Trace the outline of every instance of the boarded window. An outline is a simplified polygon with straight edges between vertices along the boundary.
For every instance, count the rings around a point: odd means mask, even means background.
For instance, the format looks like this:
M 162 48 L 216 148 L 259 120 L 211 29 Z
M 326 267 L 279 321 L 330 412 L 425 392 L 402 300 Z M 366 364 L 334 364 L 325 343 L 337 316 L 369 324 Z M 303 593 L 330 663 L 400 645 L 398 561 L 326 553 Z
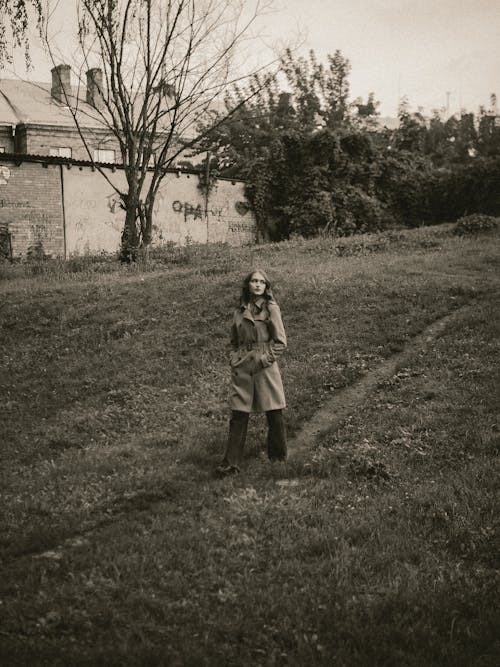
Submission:
M 49 150 L 49 155 L 52 156 L 57 156 L 67 158 L 71 158 L 72 156 L 72 149 L 69 147 L 50 147 Z
M 93 158 L 95 162 L 114 163 L 115 161 L 115 151 L 110 149 L 95 149 L 93 153 Z

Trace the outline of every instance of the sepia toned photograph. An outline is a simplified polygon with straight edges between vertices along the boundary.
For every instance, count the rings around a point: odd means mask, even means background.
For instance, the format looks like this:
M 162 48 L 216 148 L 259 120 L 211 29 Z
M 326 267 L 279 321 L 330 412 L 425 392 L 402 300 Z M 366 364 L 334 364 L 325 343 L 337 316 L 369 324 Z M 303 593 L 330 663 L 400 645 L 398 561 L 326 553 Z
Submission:
M 494 667 L 500 665 L 500 122 L 500 2 L 494 0 L 0 0 L 0 664 L 4 667 Z

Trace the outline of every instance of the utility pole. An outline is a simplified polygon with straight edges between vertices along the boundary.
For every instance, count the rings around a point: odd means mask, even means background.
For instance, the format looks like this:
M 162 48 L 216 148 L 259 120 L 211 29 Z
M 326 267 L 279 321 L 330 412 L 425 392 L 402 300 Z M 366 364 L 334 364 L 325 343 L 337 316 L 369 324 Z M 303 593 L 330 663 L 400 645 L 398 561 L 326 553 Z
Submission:
M 209 220 L 208 211 L 209 193 L 210 163 L 210 151 L 207 151 L 206 155 L 205 178 L 205 215 L 206 223 L 207 241 L 207 245 L 209 241 Z

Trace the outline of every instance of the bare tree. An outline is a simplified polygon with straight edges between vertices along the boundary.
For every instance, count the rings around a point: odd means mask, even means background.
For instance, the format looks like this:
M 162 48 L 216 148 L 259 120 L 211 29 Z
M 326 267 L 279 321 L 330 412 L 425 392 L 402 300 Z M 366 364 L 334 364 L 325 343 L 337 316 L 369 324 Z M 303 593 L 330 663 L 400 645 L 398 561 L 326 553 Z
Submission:
M 263 0 L 80 0 L 78 7 L 78 37 L 81 59 L 78 66 L 80 73 L 98 68 L 101 72 L 93 82 L 99 97 L 99 104 L 95 105 L 95 118 L 114 138 L 118 144 L 126 180 L 126 191 L 119 190 L 99 164 L 95 164 L 117 193 L 126 212 L 122 240 L 122 259 L 134 259 L 139 248 L 148 248 L 152 240 L 153 212 L 156 195 L 167 170 L 174 165 L 182 153 L 196 145 L 203 136 L 213 129 L 205 123 L 208 117 L 217 118 L 213 122 L 219 124 L 234 110 L 214 116 L 209 113 L 219 104 L 228 88 L 244 76 L 237 61 L 240 47 L 249 39 L 256 20 L 270 5 Z M 76 105 L 66 100 L 91 160 L 93 159 Z

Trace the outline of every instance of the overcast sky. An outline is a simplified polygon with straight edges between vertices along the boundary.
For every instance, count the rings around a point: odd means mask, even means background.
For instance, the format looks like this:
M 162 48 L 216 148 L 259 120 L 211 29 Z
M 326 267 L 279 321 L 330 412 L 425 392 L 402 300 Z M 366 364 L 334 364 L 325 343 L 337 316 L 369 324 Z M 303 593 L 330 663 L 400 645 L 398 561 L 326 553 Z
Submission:
M 320 60 L 338 48 L 350 60 L 352 68 L 350 79 L 351 97 L 366 96 L 373 91 L 380 102 L 381 115 L 395 115 L 399 98 L 406 94 L 414 110 L 421 105 L 428 114 L 434 108 L 449 106 L 450 113 L 463 107 L 475 112 L 480 104 L 488 106 L 490 94 L 495 91 L 500 97 L 500 0 L 276 0 L 276 11 L 265 18 L 265 40 L 271 44 L 301 41 L 299 51 L 305 55 L 312 47 Z M 34 51 L 35 69 L 31 76 L 39 80 L 49 80 L 50 65 L 43 59 L 41 52 Z M 64 0 L 62 8 L 71 6 L 71 0 Z
M 446 106 L 449 91 L 450 111 L 458 111 L 461 105 L 475 111 L 480 104 L 488 105 L 491 92 L 497 92 L 500 98 L 500 0 L 287 0 L 285 13 L 288 19 L 281 24 L 292 26 L 294 22 L 306 32 L 304 47 L 314 49 L 321 58 L 338 48 L 351 62 L 351 96 L 365 96 L 372 90 L 381 102 L 381 113 L 394 116 L 400 96 L 407 95 L 413 107 L 422 106 L 427 110 Z

